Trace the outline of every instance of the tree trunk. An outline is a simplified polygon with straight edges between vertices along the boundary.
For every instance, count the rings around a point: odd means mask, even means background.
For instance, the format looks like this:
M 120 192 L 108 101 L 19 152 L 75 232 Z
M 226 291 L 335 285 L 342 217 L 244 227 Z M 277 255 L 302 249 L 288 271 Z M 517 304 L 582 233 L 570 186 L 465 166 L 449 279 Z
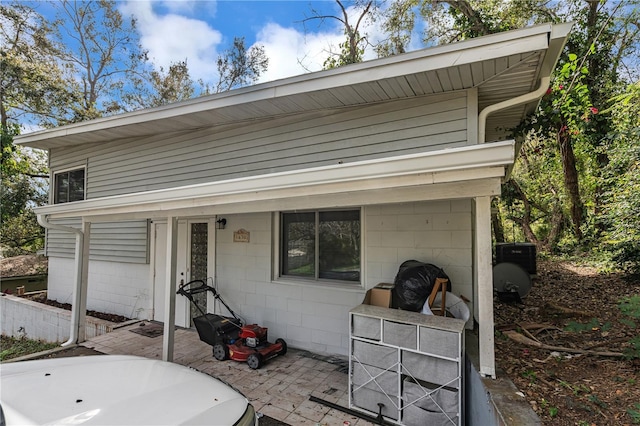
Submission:
M 492 203 L 491 216 L 492 227 L 493 229 L 495 241 L 498 243 L 502 243 L 505 242 L 504 231 L 502 220 L 499 209 L 498 208 L 498 204 L 497 199 L 494 199 Z
M 574 234 L 578 241 L 582 240 L 583 236 L 580 228 L 583 220 L 583 212 L 584 206 L 580 194 L 577 168 L 575 156 L 569 135 L 566 130 L 561 130 L 558 134 L 558 140 L 562 161 L 565 187 L 569 195 L 571 206 L 570 211 Z
M 522 201 L 524 208 L 524 213 L 521 218 L 515 217 L 511 217 L 512 220 L 520 225 L 525 235 L 526 240 L 535 244 L 538 250 L 542 248 L 546 248 L 545 242 L 540 241 L 531 227 L 531 205 L 528 198 L 517 182 L 510 179 L 509 183 L 519 195 L 519 199 Z
M 476 32 L 480 36 L 488 35 L 493 32 L 484 20 L 478 9 L 476 11 L 467 0 L 450 0 L 446 2 L 452 7 L 456 9 L 465 16 L 468 20 L 471 26 L 471 30 Z
M 596 163 L 598 167 L 594 172 L 597 178 L 594 199 L 594 211 L 595 227 L 598 232 L 603 232 L 606 228 L 601 218 L 603 201 L 607 190 L 601 171 L 605 169 L 609 163 L 609 156 L 606 149 L 598 149 L 606 140 L 604 136 L 610 132 L 610 120 L 599 118 L 593 118 L 594 132 L 591 136 L 592 144 L 596 149 Z M 587 62 L 588 72 L 586 76 L 586 82 L 590 89 L 591 100 L 597 108 L 602 109 L 610 95 L 603 87 L 603 81 L 612 81 L 607 75 L 612 64 L 607 63 L 608 54 L 602 52 L 598 54 L 589 55 Z M 589 9 L 587 19 L 587 39 L 596 43 L 600 29 L 598 23 L 598 15 L 600 10 L 601 2 L 597 0 L 587 0 Z M 609 32 L 606 28 L 601 35 L 600 39 L 610 37 Z

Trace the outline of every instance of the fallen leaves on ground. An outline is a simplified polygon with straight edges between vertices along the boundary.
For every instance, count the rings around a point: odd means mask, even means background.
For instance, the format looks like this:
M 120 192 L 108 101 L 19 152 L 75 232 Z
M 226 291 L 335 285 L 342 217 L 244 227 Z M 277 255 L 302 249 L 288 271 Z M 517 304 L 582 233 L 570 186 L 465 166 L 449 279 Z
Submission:
M 544 424 L 557 426 L 622 425 L 640 424 L 640 358 L 609 356 L 598 356 L 590 353 L 629 353 L 634 351 L 629 341 L 638 337 L 640 321 L 635 320 L 638 328 L 634 328 L 630 317 L 624 314 L 619 307 L 621 299 L 640 294 L 640 282 L 637 278 L 616 274 L 599 274 L 595 269 L 568 262 L 538 260 L 537 277 L 529 294 L 521 304 L 496 301 L 495 310 L 496 334 L 496 359 L 499 366 L 523 393 Z M 506 331 L 520 333 L 525 339 L 514 340 L 507 337 Z M 523 344 L 530 341 L 539 342 L 544 348 Z M 544 347 L 564 348 L 564 350 L 552 350 Z

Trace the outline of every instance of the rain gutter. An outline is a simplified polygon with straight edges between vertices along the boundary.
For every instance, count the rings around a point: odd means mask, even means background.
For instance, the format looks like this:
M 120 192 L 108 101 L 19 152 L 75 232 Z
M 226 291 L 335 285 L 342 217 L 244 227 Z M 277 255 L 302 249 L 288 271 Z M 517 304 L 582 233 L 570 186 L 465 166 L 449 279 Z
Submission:
M 77 344 L 79 339 L 79 327 L 85 324 L 81 324 L 82 308 L 81 310 L 82 291 L 82 279 L 83 257 L 84 233 L 80 230 L 76 228 L 50 223 L 47 215 L 37 214 L 37 220 L 40 225 L 47 229 L 54 229 L 65 232 L 75 233 L 76 240 L 75 251 L 75 264 L 76 266 L 73 295 L 71 319 L 70 338 L 60 346 L 65 347 Z
M 488 115 L 494 112 L 511 107 L 537 100 L 545 94 L 549 86 L 550 80 L 550 76 L 541 77 L 539 87 L 534 91 L 485 107 L 479 114 L 478 119 L 478 143 L 481 144 L 485 143 L 485 137 L 486 123 Z

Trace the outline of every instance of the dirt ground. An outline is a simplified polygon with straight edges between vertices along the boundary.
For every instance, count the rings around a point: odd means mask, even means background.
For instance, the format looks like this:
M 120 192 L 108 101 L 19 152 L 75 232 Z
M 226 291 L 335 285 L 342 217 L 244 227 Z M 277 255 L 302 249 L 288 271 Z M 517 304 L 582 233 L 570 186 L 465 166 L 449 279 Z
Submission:
M 26 276 L 31 275 L 46 274 L 48 269 L 48 257 L 33 255 L 24 255 L 0 259 L 0 276 L 5 278 L 10 277 Z
M 496 361 L 527 399 L 544 424 L 558 426 L 629 425 L 640 424 L 640 340 L 635 348 L 635 359 L 615 354 L 634 352 L 631 339 L 640 339 L 640 319 L 624 314 L 619 307 L 622 298 L 640 295 L 640 277 L 632 277 L 615 274 L 599 274 L 595 269 L 573 263 L 538 259 L 537 277 L 529 294 L 521 303 L 496 301 L 494 312 L 496 327 Z M 112 316 L 104 318 L 118 323 L 127 319 L 123 317 Z M 545 344 L 548 348 L 532 347 Z M 44 303 L 57 303 L 51 301 L 39 300 Z M 100 317 L 101 313 L 89 313 Z M 59 307 L 70 308 L 62 303 Z
M 538 261 L 537 272 L 531 291 L 522 304 L 497 302 L 495 306 L 496 338 L 496 361 L 525 396 L 545 425 L 563 426 L 568 425 L 627 425 L 640 424 L 640 359 L 614 355 L 635 349 L 629 341 L 639 336 L 640 319 L 623 314 L 619 307 L 621 298 L 640 294 L 640 278 L 611 274 L 599 274 L 592 268 L 579 266 L 571 263 L 554 261 Z M 548 349 L 532 347 L 531 342 L 552 346 Z M 579 354 L 581 349 L 592 353 Z M 640 346 L 636 351 L 636 356 L 640 356 Z

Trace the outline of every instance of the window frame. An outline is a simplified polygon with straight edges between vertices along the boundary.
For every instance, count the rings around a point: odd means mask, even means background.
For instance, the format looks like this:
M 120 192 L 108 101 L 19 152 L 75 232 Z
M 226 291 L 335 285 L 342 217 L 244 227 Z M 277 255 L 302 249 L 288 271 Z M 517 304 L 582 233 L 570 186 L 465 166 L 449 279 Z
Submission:
M 78 167 L 74 167 L 54 172 L 53 175 L 52 195 L 51 193 L 52 200 L 52 204 L 63 204 L 71 202 L 83 201 L 86 200 L 86 185 L 87 179 L 86 166 L 80 166 Z M 80 200 L 69 201 L 68 198 L 69 198 L 68 183 L 67 186 L 67 201 L 59 201 L 58 196 L 58 180 L 62 175 L 67 174 L 69 177 L 71 173 L 79 171 L 83 171 L 82 188 L 82 199 Z
M 345 207 L 343 208 L 319 209 L 293 210 L 275 212 L 274 219 L 274 227 L 275 231 L 274 236 L 274 280 L 281 280 L 287 282 L 293 281 L 326 286 L 336 285 L 351 288 L 362 287 L 365 281 L 364 274 L 364 229 L 363 208 L 359 207 Z M 359 248 L 360 252 L 359 267 L 359 279 L 355 281 L 326 278 L 320 278 L 319 263 L 320 265 L 319 235 L 319 231 L 320 214 L 328 212 L 357 212 L 358 216 L 360 234 L 359 239 Z M 285 238 L 284 215 L 289 214 L 307 214 L 312 212 L 315 217 L 315 234 L 314 277 L 284 274 L 284 244 Z

